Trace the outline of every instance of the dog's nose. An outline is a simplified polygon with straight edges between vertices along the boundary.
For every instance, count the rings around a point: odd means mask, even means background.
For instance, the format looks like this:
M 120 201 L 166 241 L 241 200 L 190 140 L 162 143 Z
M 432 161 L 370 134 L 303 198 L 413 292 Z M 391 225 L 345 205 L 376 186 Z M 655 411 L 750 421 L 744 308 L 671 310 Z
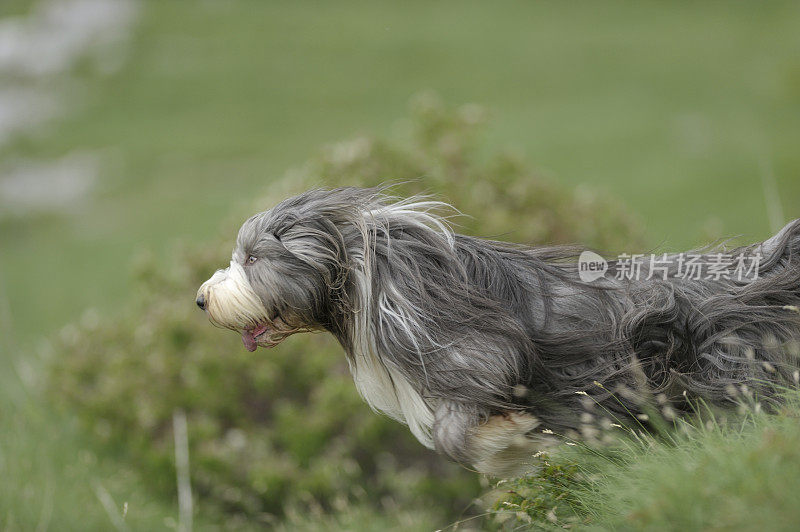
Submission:
M 199 294 L 196 300 L 196 303 L 199 308 L 203 310 L 205 310 L 206 306 L 206 302 L 205 298 L 203 294 Z

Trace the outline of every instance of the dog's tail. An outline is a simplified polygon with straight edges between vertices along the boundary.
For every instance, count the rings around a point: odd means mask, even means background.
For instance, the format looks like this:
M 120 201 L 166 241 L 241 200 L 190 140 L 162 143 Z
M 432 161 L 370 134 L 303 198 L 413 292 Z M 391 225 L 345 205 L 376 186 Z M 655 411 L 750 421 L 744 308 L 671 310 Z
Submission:
M 754 295 L 764 290 L 762 304 L 775 304 L 793 307 L 800 305 L 800 218 L 789 223 L 774 236 L 760 244 L 753 245 L 743 249 L 758 255 L 760 259 L 757 275 L 758 279 L 751 283 L 744 289 L 744 293 Z
M 761 244 L 760 249 L 766 258 L 772 260 L 778 260 L 785 255 L 789 261 L 800 265 L 800 219 L 796 219 L 785 226 L 775 235 Z

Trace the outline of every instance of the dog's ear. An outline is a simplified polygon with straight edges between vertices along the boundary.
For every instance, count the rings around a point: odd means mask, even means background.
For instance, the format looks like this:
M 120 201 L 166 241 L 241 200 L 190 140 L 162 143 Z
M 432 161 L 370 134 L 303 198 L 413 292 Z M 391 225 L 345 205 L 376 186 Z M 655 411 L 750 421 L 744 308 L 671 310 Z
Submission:
M 301 221 L 301 217 L 294 211 L 286 211 L 274 219 L 265 230 L 265 231 L 269 232 L 279 240 L 282 240 L 284 234 L 290 231 L 297 224 Z
M 344 273 L 344 266 L 347 262 L 347 250 L 343 234 L 332 220 L 326 217 L 319 217 L 312 220 L 298 221 L 291 227 L 280 234 L 280 241 L 284 248 L 297 260 L 307 267 L 320 275 L 327 286 L 331 287 L 338 286 Z

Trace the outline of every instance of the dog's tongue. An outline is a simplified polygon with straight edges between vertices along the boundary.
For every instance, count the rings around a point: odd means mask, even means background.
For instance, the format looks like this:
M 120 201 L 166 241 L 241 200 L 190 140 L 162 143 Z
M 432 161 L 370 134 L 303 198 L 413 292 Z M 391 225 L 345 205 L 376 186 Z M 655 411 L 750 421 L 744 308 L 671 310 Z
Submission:
M 255 351 L 258 347 L 256 338 L 260 335 L 266 332 L 270 327 L 267 323 L 263 323 L 259 325 L 252 329 L 246 329 L 242 331 L 242 338 L 244 346 L 251 352 Z
M 251 352 L 255 351 L 257 348 L 257 343 L 255 337 L 255 330 L 242 330 L 242 337 L 243 343 L 247 350 Z

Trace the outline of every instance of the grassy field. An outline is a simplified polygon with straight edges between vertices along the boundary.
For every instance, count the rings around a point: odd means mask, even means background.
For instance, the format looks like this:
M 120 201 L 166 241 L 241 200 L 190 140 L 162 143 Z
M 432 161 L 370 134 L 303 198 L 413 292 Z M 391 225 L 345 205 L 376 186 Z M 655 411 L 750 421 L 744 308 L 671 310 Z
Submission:
M 571 186 L 592 185 L 621 198 L 642 221 L 650 245 L 673 249 L 697 244 L 711 237 L 742 234 L 754 240 L 770 233 L 763 182 L 776 182 L 782 219 L 800 216 L 800 6 L 796 2 L 730 3 L 512 2 L 501 4 L 450 2 L 359 3 L 285 2 L 143 2 L 122 68 L 110 74 L 80 62 L 66 78 L 47 81 L 64 96 L 64 110 L 57 119 L 0 147 L 1 162 L 50 161 L 74 152 L 92 154 L 100 167 L 98 185 L 86 202 L 68 213 L 0 214 L 0 305 L 3 388 L 0 398 L 0 523 L 7 529 L 31 529 L 41 522 L 55 529 L 107 528 L 109 521 L 97 485 L 115 498 L 131 497 L 130 527 L 148 529 L 169 526 L 177 514 L 174 502 L 151 498 L 133 468 L 110 456 L 98 455 L 76 428 L 37 402 L 38 353 L 48 337 L 92 308 L 111 314 L 133 296 L 129 272 L 136 255 L 150 250 L 159 262 L 181 241 L 204 242 L 218 235 L 224 221 L 287 168 L 304 160 L 323 144 L 366 132 L 403 137 L 406 125 L 399 121 L 412 94 L 431 88 L 451 103 L 477 102 L 489 108 L 493 120 L 487 149 L 508 144 L 549 177 Z M 0 15 L 26 13 L 30 2 L 15 1 L 0 7 Z
M 675 423 L 675 429 L 654 439 L 630 433 L 620 444 L 609 448 L 583 446 L 582 442 L 543 458 L 542 474 L 499 484 L 498 489 L 503 495 L 496 506 L 498 519 L 506 528 L 559 529 L 563 527 L 591 530 L 686 530 L 784 531 L 795 530 L 798 517 L 797 494 L 800 489 L 800 430 L 796 392 L 791 392 L 789 402 L 792 406 L 776 416 L 758 413 L 747 407 L 742 415 L 705 416 L 705 423 Z

